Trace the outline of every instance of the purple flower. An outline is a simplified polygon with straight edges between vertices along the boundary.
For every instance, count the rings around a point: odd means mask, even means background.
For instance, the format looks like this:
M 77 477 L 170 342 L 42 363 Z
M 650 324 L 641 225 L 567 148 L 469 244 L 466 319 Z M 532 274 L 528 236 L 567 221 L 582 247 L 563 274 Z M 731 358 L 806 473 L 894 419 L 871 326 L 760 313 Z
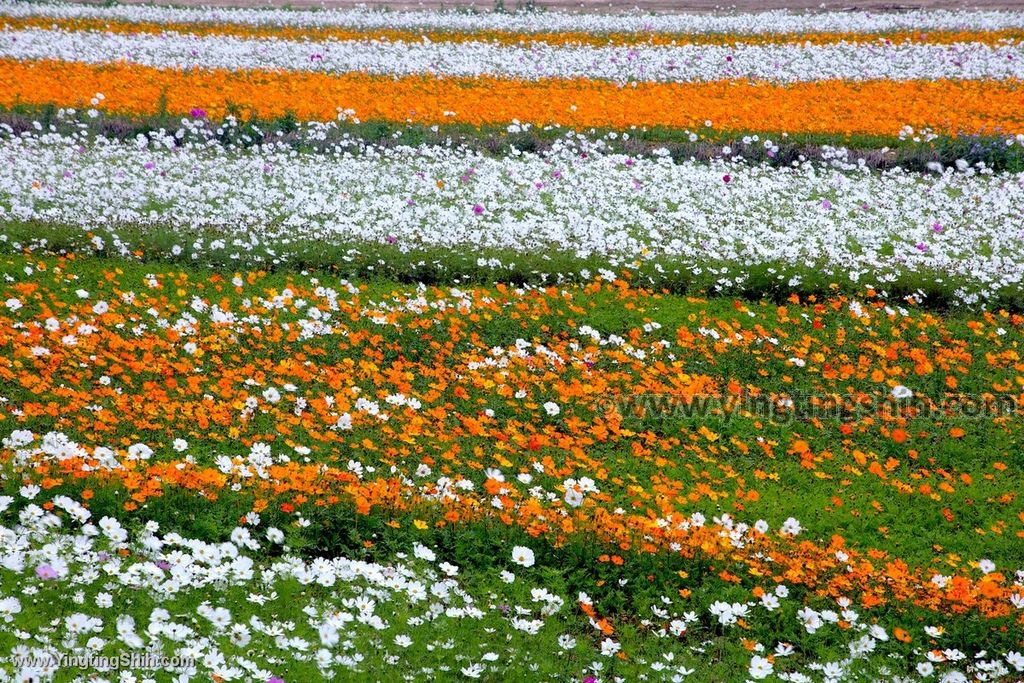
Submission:
M 727 184 L 731 182 L 732 178 L 730 174 L 725 174 L 722 178 L 723 182 Z
M 938 233 L 936 234 L 943 232 L 944 228 L 941 223 L 937 222 L 935 222 L 932 227 L 933 232 Z
M 284 679 L 281 678 L 276 676 L 272 676 L 268 679 L 267 683 L 285 683 Z
M 922 252 L 926 251 L 928 250 L 928 246 L 924 243 L 920 242 L 915 245 L 915 248 Z
M 822 208 L 826 210 L 830 210 L 832 207 L 830 200 L 824 199 L 821 204 Z
M 156 163 L 152 162 L 147 162 L 143 165 L 145 169 L 150 170 L 154 168 Z
M 38 566 L 36 569 L 36 574 L 38 578 L 45 580 L 54 580 L 58 578 L 57 571 L 50 565 L 43 564 Z
M 397 239 L 396 237 L 392 235 L 388 235 L 385 239 L 388 244 L 396 244 L 398 240 Z
M 473 211 L 475 215 L 480 215 L 485 212 L 484 211 L 484 207 L 480 204 L 475 204 L 473 207 Z
M 191 109 L 190 114 L 193 119 L 200 119 L 207 118 L 207 112 L 201 108 L 196 107 Z

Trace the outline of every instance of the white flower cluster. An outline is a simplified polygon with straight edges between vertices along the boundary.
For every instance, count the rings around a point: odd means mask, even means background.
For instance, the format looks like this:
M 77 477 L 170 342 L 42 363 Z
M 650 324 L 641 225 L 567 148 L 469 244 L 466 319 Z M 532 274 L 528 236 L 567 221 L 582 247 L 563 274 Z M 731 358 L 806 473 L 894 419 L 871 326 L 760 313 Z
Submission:
M 72 136 L 23 134 L 0 139 L 0 220 L 40 220 L 82 227 L 141 225 L 179 229 L 218 228 L 225 239 L 285 247 L 290 240 L 305 237 L 340 243 L 392 243 L 402 248 L 471 246 L 525 253 L 566 252 L 575 256 L 623 259 L 666 259 L 671 265 L 705 277 L 720 271 L 723 286 L 740 281 L 754 267 L 813 269 L 845 281 L 883 287 L 909 274 L 958 287 L 965 303 L 981 301 L 1024 280 L 1024 174 L 994 173 L 982 165 L 924 175 L 894 169 L 880 173 L 837 159 L 830 165 L 794 162 L 792 167 L 753 166 L 730 158 L 707 163 L 675 162 L 666 154 L 642 159 L 600 153 L 601 145 L 562 137 L 550 152 L 494 158 L 465 150 L 437 147 L 383 149 L 352 144 L 304 155 L 285 145 L 267 145 L 250 152 L 232 151 L 215 142 L 186 142 L 156 133 L 129 143 Z
M 56 496 L 50 512 L 34 502 L 0 497 L 0 519 L 5 524 L 18 507 L 14 526 L 0 526 L 0 631 L 15 644 L 0 653 L 0 679 L 18 681 L 52 680 L 64 661 L 93 663 L 78 667 L 77 676 L 116 674 L 125 653 L 160 655 L 173 664 L 163 668 L 176 682 L 205 679 L 265 682 L 302 661 L 325 678 L 340 672 L 367 672 L 369 651 L 381 648 L 384 660 L 395 663 L 414 642 L 432 649 L 452 650 L 434 632 L 464 621 L 469 629 L 511 623 L 497 604 L 477 603 L 452 576 L 451 565 L 414 565 L 399 554 L 396 564 L 384 565 L 340 558 L 304 560 L 287 553 L 273 560 L 259 558 L 284 539 L 280 530 L 270 527 L 258 533 L 259 515 L 252 515 L 222 543 L 210 543 L 161 530 L 153 521 L 132 538 L 118 520 L 106 516 L 94 523 L 88 510 L 71 498 Z M 471 678 L 505 664 L 491 651 L 475 655 L 460 649 L 445 658 L 455 670 L 466 669 Z M 534 589 L 532 603 L 516 609 L 539 624 L 537 632 L 565 601 L 540 588 Z M 51 624 L 33 619 L 39 603 L 56 599 L 65 605 L 65 617 Z M 417 545 L 414 556 L 429 563 L 436 559 L 430 550 Z M 262 618 L 266 611 L 294 615 L 291 619 Z M 414 673 L 416 678 L 428 678 L 436 672 L 428 668 Z M 122 671 L 118 681 L 135 680 L 132 671 Z M 148 606 L 141 612 L 129 607 L 138 601 Z
M 551 12 L 503 13 L 474 13 L 453 11 L 411 12 L 375 11 L 364 7 L 348 10 L 277 10 L 273 9 L 177 8 L 129 4 L 106 7 L 95 5 L 31 3 L 8 3 L 0 6 L 0 16 L 24 17 L 81 18 L 144 22 L 233 23 L 266 26 L 377 28 L 420 30 L 493 31 L 537 32 L 541 31 L 604 32 L 724 33 L 754 35 L 769 33 L 923 31 L 950 30 L 994 30 L 1024 27 L 1024 11 L 978 11 L 838 12 L 800 13 L 781 11 L 751 13 L 675 14 L 653 15 L 641 13 L 590 14 Z
M 184 35 L 172 32 L 157 34 L 131 34 L 30 29 L 0 32 L 0 57 L 28 60 L 55 59 L 72 62 L 103 63 L 128 62 L 160 68 L 213 68 L 233 70 L 275 69 L 337 73 L 360 72 L 385 75 L 432 74 L 463 77 L 486 75 L 519 79 L 572 78 L 610 79 L 617 82 L 668 81 L 677 82 L 746 79 L 786 82 L 838 79 L 852 80 L 967 79 L 1024 79 L 1024 48 L 1020 43 L 1006 41 L 992 47 L 982 43 L 931 44 L 847 43 L 816 45 L 793 43 L 725 46 L 684 44 L 673 46 L 644 45 L 599 47 L 577 45 L 559 46 L 542 43 L 508 46 L 490 42 L 413 42 L 374 40 L 348 41 L 319 41 Z

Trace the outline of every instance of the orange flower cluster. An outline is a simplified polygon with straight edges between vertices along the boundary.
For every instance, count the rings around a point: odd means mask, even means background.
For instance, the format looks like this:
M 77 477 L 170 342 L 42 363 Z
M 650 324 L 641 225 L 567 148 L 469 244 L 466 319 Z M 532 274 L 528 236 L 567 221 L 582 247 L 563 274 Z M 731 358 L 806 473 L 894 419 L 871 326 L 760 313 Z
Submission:
M 103 107 L 112 113 L 157 114 L 162 102 L 171 114 L 186 114 L 196 106 L 220 117 L 232 106 L 261 117 L 277 117 L 289 112 L 305 120 L 333 120 L 339 108 L 354 110 L 359 119 L 441 123 L 500 124 L 514 119 L 539 125 L 558 124 L 580 128 L 646 126 L 697 127 L 710 118 L 719 129 L 853 134 L 858 133 L 892 135 L 908 124 L 950 134 L 987 132 L 1024 133 L 1024 84 L 1017 81 L 818 81 L 781 85 L 755 82 L 723 81 L 704 83 L 639 83 L 632 87 L 588 79 L 523 81 L 486 77 L 467 79 L 415 76 L 394 78 L 357 74 L 332 75 L 312 72 L 290 72 L 202 70 L 176 71 L 125 64 L 99 65 L 53 61 L 27 62 L 0 59 L 0 106 L 35 105 L 84 106 L 94 93 L 104 93 Z
M 1007 617 L 1012 579 L 997 571 L 978 577 L 961 553 L 1014 534 L 1024 538 L 1024 511 L 998 439 L 1020 436 L 1020 422 L 999 414 L 976 426 L 988 441 L 988 455 L 953 464 L 949 458 L 968 431 L 943 419 L 916 420 L 917 412 L 956 387 L 1024 403 L 1016 378 L 1024 369 L 1016 349 L 1024 318 L 993 312 L 955 326 L 930 313 L 897 314 L 882 302 L 854 305 L 846 298 L 708 311 L 699 300 L 668 329 L 649 325 L 663 298 L 623 284 L 554 289 L 477 288 L 460 297 L 441 290 L 418 294 L 327 296 L 305 281 L 270 287 L 260 274 L 195 278 L 173 270 L 134 280 L 115 270 L 104 273 L 87 300 L 69 300 L 37 278 L 8 287 L 19 304 L 0 313 L 0 379 L 8 389 L 3 429 L 60 429 L 80 442 L 118 448 L 127 467 L 104 472 L 80 457 L 42 461 L 22 475 L 49 488 L 77 478 L 96 486 L 123 485 L 130 510 L 174 487 L 212 498 L 237 490 L 253 497 L 253 507 L 348 504 L 361 513 L 401 518 L 404 511 L 430 509 L 435 525 L 490 518 L 559 543 L 581 533 L 626 551 L 703 557 L 732 581 L 800 584 L 831 597 L 855 596 L 867 607 L 905 603 L 946 611 Z M 794 485 L 814 491 L 823 501 L 803 540 L 766 533 L 736 546 L 722 524 L 681 526 L 692 510 L 728 510 L 744 519 L 788 515 Z M 730 402 L 757 396 L 778 402 L 802 393 L 837 401 L 850 417 L 837 422 L 812 416 L 785 427 L 741 408 L 730 414 Z M 309 447 L 314 463 L 274 463 L 259 477 L 202 461 L 220 453 L 238 453 L 239 445 L 268 444 L 278 453 Z M 686 404 L 712 397 L 719 409 L 667 429 L 627 402 L 638 394 L 666 396 Z M 927 540 L 934 564 L 907 561 L 886 548 L 891 533 L 920 546 L 916 520 L 903 521 L 904 506 L 948 521 Z M 855 407 L 883 399 L 903 384 L 931 388 L 914 409 L 858 412 Z M 601 344 L 584 325 L 608 306 L 637 324 L 617 332 L 621 343 Z M 33 264 L 63 286 L 74 261 Z M 597 485 L 576 504 L 570 502 L 568 481 L 588 477 Z M 124 458 L 125 448 L 139 441 L 156 449 L 149 463 Z M 441 495 L 440 477 L 475 483 L 455 497 Z M 519 333 L 536 352 L 493 351 Z M 199 458 L 187 463 L 170 446 L 173 439 L 184 438 Z M 150 326 L 155 312 L 163 320 L 196 319 L 185 326 Z M 373 466 L 379 475 L 361 475 L 344 464 L 352 460 Z M 212 308 L 247 322 L 215 322 L 205 313 Z M 857 528 L 862 543 L 851 543 L 833 530 Z M 359 400 L 375 401 L 388 419 L 359 408 Z M 312 336 L 299 320 L 330 320 Z M 72 320 L 88 333 L 74 334 L 51 321 Z M 567 495 L 552 499 L 530 493 L 538 485 Z M 939 571 L 953 574 L 942 586 L 930 580 Z M 511 326 L 495 339 L 494 320 Z M 975 529 L 961 529 L 959 517 L 971 519 Z M 339 414 L 350 415 L 351 424 L 339 429 Z M 969 543 L 947 551 L 939 543 Z M 229 461 L 244 468 L 243 455 Z
M 835 32 L 768 33 L 750 35 L 719 33 L 703 33 L 681 34 L 657 32 L 626 32 L 598 33 L 581 31 L 565 32 L 545 32 L 461 31 L 438 29 L 415 30 L 382 28 L 362 29 L 339 27 L 299 27 L 283 25 L 259 25 L 232 23 L 138 22 L 89 18 L 9 17 L 3 23 L 11 30 L 31 29 L 56 29 L 68 31 L 99 31 L 124 34 L 172 32 L 202 36 L 219 35 L 243 38 L 271 38 L 318 41 L 382 40 L 391 41 L 420 42 L 425 37 L 434 42 L 460 43 L 478 41 L 507 45 L 528 45 L 532 44 L 601 46 L 608 45 L 679 45 L 684 44 L 707 45 L 773 45 L 789 43 L 835 44 L 840 42 L 855 43 L 871 43 L 876 42 L 946 44 L 972 42 L 995 45 L 1005 41 L 1024 41 L 1024 32 L 1017 29 L 989 30 L 890 31 L 877 33 Z
M 558 519 L 557 510 L 518 496 L 507 497 L 512 512 L 497 513 L 484 497 L 471 494 L 439 500 L 421 495 L 392 477 L 361 481 L 354 474 L 337 468 L 294 464 L 270 466 L 267 478 L 228 476 L 217 470 L 177 460 L 145 466 L 130 462 L 126 468 L 112 472 L 99 469 L 94 459 L 68 459 L 54 467 L 38 466 L 25 482 L 40 482 L 45 489 L 62 485 L 66 479 L 82 480 L 90 486 L 121 485 L 131 495 L 124 508 L 130 511 L 167 490 L 184 489 L 214 502 L 228 486 L 254 497 L 253 510 L 262 513 L 272 502 L 289 501 L 281 504 L 286 511 L 294 511 L 297 505 L 329 506 L 345 502 L 365 516 L 375 510 L 392 517 L 403 511 L 433 508 L 437 526 L 495 517 L 505 524 L 522 526 L 533 536 L 549 535 L 557 546 L 570 534 L 581 534 L 618 548 L 647 553 L 667 552 L 671 548 L 685 556 L 742 567 L 757 585 L 783 583 L 807 586 L 820 596 L 838 598 L 856 595 L 865 608 L 909 602 L 934 611 L 961 613 L 976 610 L 986 617 L 1005 617 L 1013 612 L 1008 599 L 1016 591 L 1004 573 L 990 573 L 977 580 L 959 574 L 941 587 L 930 581 L 926 570 L 910 568 L 906 563 L 874 549 L 864 554 L 848 546 L 841 536 L 833 536 L 829 544 L 773 538 L 766 535 L 737 549 L 730 543 L 727 529 L 715 523 L 683 530 L 657 524 L 650 514 L 615 514 L 600 503 L 589 504 Z M 504 488 L 503 483 L 491 479 L 482 493 L 491 494 Z M 742 578 L 724 571 L 724 580 L 739 583 Z M 623 560 L 617 554 L 608 560 L 621 565 Z M 669 518 L 678 510 L 666 511 Z

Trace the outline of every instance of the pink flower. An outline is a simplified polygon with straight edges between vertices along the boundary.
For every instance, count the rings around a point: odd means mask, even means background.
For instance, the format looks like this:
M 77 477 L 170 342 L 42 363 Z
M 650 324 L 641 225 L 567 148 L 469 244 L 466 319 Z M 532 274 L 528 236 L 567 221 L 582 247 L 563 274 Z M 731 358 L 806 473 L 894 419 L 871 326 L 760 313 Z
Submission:
M 485 211 L 484 207 L 480 204 L 475 204 L 473 207 L 473 211 L 475 215 L 480 215 Z
M 207 113 L 204 109 L 196 107 L 191 109 L 190 114 L 193 119 L 207 118 Z
M 830 200 L 824 199 L 821 204 L 822 208 L 826 210 L 830 210 L 832 207 Z
M 53 580 L 58 578 L 57 571 L 51 566 L 46 564 L 37 566 L 36 571 L 37 577 L 44 580 Z
M 722 179 L 726 184 L 730 183 L 732 179 L 731 175 L 727 174 L 725 174 L 722 178 Z

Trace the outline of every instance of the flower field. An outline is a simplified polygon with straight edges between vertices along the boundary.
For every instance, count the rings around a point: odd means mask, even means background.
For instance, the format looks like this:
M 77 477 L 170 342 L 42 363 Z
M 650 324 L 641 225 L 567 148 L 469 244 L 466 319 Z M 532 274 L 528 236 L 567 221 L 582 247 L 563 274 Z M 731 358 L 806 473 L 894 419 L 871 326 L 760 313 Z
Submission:
M 950 12 L 678 15 L 215 9 L 0 3 L 0 681 L 301 683 L 320 680 L 781 681 L 1024 681 L 1024 12 Z

